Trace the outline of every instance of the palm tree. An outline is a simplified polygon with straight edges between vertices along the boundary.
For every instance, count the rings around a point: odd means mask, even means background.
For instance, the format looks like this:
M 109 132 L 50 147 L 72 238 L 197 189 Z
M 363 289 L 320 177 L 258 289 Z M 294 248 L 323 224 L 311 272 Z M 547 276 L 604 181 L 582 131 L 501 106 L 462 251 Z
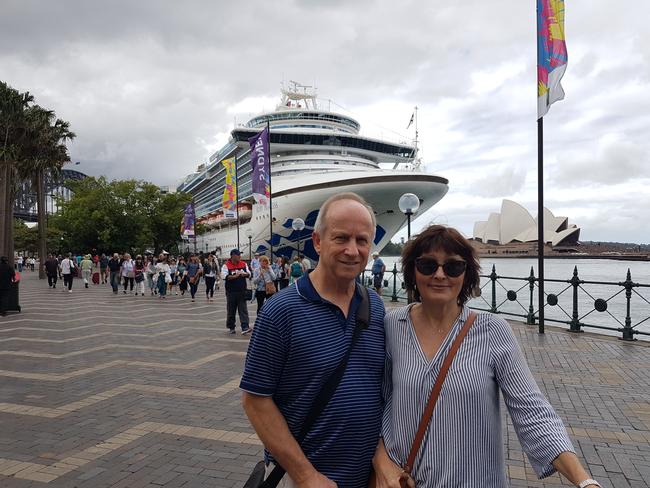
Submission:
M 21 160 L 23 145 L 25 141 L 26 130 L 25 112 L 34 99 L 28 92 L 20 93 L 4 82 L 0 82 L 0 231 L 0 254 L 8 257 L 11 265 L 13 265 L 14 250 L 13 245 L 13 211 L 16 192 L 17 172 L 17 162 Z
M 45 279 L 44 261 L 47 254 L 46 243 L 46 215 L 44 182 L 46 173 L 52 175 L 57 175 L 65 163 L 70 160 L 65 143 L 74 138 L 75 134 L 69 130 L 69 123 L 55 118 L 54 111 L 44 109 L 38 105 L 34 105 L 26 110 L 25 116 L 27 121 L 27 135 L 23 153 L 24 158 L 18 166 L 19 177 L 24 180 L 31 179 L 37 192 L 38 228 L 39 278 Z

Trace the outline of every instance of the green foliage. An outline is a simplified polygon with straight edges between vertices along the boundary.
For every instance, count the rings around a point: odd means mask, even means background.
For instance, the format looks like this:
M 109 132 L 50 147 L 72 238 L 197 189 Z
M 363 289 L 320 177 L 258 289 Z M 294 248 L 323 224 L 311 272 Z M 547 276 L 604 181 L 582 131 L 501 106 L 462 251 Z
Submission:
M 400 256 L 403 248 L 403 244 L 391 242 L 389 242 L 382 250 L 381 254 L 383 255 L 390 256 Z
M 14 219 L 14 243 L 15 251 L 20 253 L 35 254 L 38 252 L 38 231 L 37 227 L 28 227 L 22 220 Z M 56 228 L 48 227 L 47 231 L 46 242 L 48 252 L 57 253 L 62 252 L 61 248 L 62 244 L 63 232 Z
M 179 229 L 184 207 L 191 201 L 191 195 L 183 193 L 162 193 L 158 187 L 148 182 L 132 180 L 120 180 L 108 181 L 104 178 L 90 178 L 69 183 L 74 196 L 67 202 L 59 201 L 60 212 L 50 222 L 63 231 L 64 247 L 68 250 L 75 252 L 142 252 L 146 249 L 152 249 L 157 252 L 163 249 L 173 249 L 179 239 Z

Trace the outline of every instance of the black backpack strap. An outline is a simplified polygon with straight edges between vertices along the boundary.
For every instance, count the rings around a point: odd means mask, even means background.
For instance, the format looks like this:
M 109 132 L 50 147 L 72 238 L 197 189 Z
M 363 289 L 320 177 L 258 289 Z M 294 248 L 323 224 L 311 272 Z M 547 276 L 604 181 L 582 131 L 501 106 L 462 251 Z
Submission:
M 352 350 L 360 335 L 361 331 L 368 328 L 370 323 L 370 299 L 367 287 L 357 284 L 356 290 L 361 293 L 361 301 L 358 306 L 355 315 L 355 327 L 350 345 L 340 363 L 324 384 L 314 401 L 306 417 L 300 432 L 296 440 L 301 443 L 331 399 L 335 392 L 341 380 L 346 368 Z M 266 480 L 260 486 L 260 488 L 275 488 L 282 479 L 286 472 L 278 463 Z

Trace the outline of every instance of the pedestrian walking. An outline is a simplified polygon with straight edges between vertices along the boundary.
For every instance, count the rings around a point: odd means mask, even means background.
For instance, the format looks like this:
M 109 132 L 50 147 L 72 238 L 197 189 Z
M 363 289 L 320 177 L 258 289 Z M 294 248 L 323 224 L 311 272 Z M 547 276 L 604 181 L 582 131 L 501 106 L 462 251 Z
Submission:
M 24 260 L 23 256 L 19 255 L 17 259 L 16 260 L 16 264 L 18 268 L 19 273 L 21 273 L 23 272 L 23 268 Z
M 100 280 L 101 284 L 106 284 L 108 279 L 108 262 L 109 260 L 107 256 L 103 253 L 99 259 L 100 275 Z
M 68 291 L 70 294 L 72 290 L 73 279 L 77 268 L 72 257 L 72 253 L 68 253 L 68 255 L 62 260 L 61 265 L 61 269 L 63 277 L 64 285 L 64 291 L 66 286 Z
M 214 254 L 209 254 L 203 265 L 203 275 L 205 280 L 206 290 L 206 297 L 208 301 L 212 301 L 214 294 L 214 290 L 217 273 L 218 272 L 217 265 Z
M 314 247 L 320 258 L 315 269 L 298 280 L 296 285 L 283 290 L 265 304 L 257 318 L 240 386 L 243 391 L 243 407 L 258 436 L 264 445 L 267 476 L 280 464 L 287 472 L 278 469 L 273 476 L 285 477 L 278 486 L 367 488 L 373 456 L 378 443 L 383 407 L 381 390 L 384 362 L 384 304 L 375 292 L 355 283 L 356 278 L 365 268 L 375 233 L 376 223 L 373 211 L 358 195 L 342 193 L 327 200 L 319 211 L 312 235 Z M 321 386 L 328 384 L 334 392 L 326 398 Z M 332 383 L 331 377 L 334 370 L 341 371 L 341 376 Z
M 170 271 L 171 271 L 165 255 L 161 253 L 158 258 L 158 261 L 155 266 L 156 274 L 156 281 L 158 290 L 158 294 L 161 300 L 162 299 L 166 298 L 167 285 L 171 280 Z
M 89 284 L 91 281 L 91 279 L 93 264 L 91 257 L 92 256 L 88 254 L 83 257 L 80 263 L 81 273 L 82 271 L 82 277 L 84 281 L 85 288 L 89 288 Z
M 44 265 L 48 280 L 48 284 L 50 288 L 56 288 L 57 278 L 59 271 L 59 263 L 57 259 L 50 253 L 47 260 L 45 261 Z
M 168 260 L 170 268 L 170 272 L 171 280 L 168 284 L 168 293 L 169 295 L 173 294 L 178 295 L 177 287 L 178 283 L 177 262 L 175 258 L 171 257 Z
M 145 273 L 145 264 L 141 255 L 137 255 L 134 265 L 135 296 L 137 296 L 139 292 L 141 296 L 145 296 L 145 280 L 146 282 Z
M 284 268 L 283 265 L 283 258 L 278 256 L 272 264 L 271 267 L 275 275 L 274 284 L 278 292 L 281 288 L 281 282 L 283 275 Z
M 35 271 L 35 267 L 36 261 L 34 257 L 35 256 L 31 256 L 28 261 L 29 261 L 30 270 L 33 272 Z
M 187 265 L 186 273 L 190 290 L 191 297 L 191 301 L 194 302 L 195 301 L 195 297 L 198 287 L 202 273 L 202 266 L 199 261 L 197 256 L 193 254 L 190 256 L 190 260 Z
M 383 261 L 379 256 L 379 253 L 375 251 L 372 255 L 373 261 L 371 271 L 373 282 L 373 286 L 376 292 L 381 296 L 382 294 L 383 280 L 386 267 Z
M 118 289 L 120 282 L 120 277 L 121 265 L 118 253 L 114 253 L 112 257 L 107 264 L 110 276 L 110 283 L 114 294 L 118 294 Z
M 177 266 L 178 284 L 181 294 L 184 295 L 187 290 L 188 286 L 188 280 L 186 270 L 187 272 L 187 265 L 183 257 L 179 257 Z
M 236 318 L 236 312 L 239 316 L 242 336 L 250 333 L 249 319 L 246 299 L 247 281 L 251 275 L 250 271 L 246 263 L 241 260 L 241 253 L 237 248 L 230 251 L 230 259 L 223 264 L 221 271 L 221 276 L 223 280 L 226 294 L 227 314 L 226 326 L 231 334 L 235 334 Z
M 276 276 L 270 265 L 270 261 L 268 257 L 264 255 L 259 257 L 259 267 L 253 271 L 253 283 L 255 286 L 255 296 L 257 303 L 257 313 L 259 313 L 265 301 L 276 292 L 275 283 L 274 283 Z
M 124 258 L 121 264 L 121 272 L 123 280 L 123 284 L 124 288 L 123 293 L 127 295 L 127 288 L 132 294 L 134 286 L 134 278 L 135 274 L 134 269 L 134 262 L 131 258 L 130 253 L 125 253 Z
M 301 260 L 299 256 L 295 256 L 290 266 L 290 284 L 293 284 L 304 275 L 304 268 Z
M 12 285 L 15 279 L 15 270 L 8 263 L 8 258 L 3 255 L 0 259 L 0 316 L 6 316 L 9 308 L 9 301 Z

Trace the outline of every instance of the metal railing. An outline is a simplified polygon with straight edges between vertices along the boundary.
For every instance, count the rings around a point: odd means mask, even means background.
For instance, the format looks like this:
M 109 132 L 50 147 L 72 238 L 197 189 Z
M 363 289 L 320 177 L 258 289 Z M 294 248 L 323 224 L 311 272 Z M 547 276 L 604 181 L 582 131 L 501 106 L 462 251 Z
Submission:
M 639 292 L 644 289 L 650 289 L 650 285 L 634 282 L 629 268 L 624 281 L 600 281 L 582 280 L 575 265 L 572 277 L 566 280 L 545 278 L 545 321 L 569 325 L 569 331 L 578 333 L 587 328 L 597 329 L 620 333 L 623 341 L 634 341 L 636 335 L 650 336 L 650 333 L 639 329 L 640 324 L 650 323 L 650 299 Z M 470 308 L 525 319 L 527 324 L 534 325 L 538 321 L 539 305 L 536 301 L 538 293 L 537 289 L 539 280 L 535 275 L 532 266 L 528 276 L 500 276 L 493 264 L 491 274 L 481 275 L 482 281 L 476 297 L 469 304 Z M 392 270 L 387 270 L 384 276 L 382 294 L 384 298 L 389 298 L 391 302 L 408 301 L 402 277 L 395 264 Z M 368 286 L 372 286 L 372 275 L 370 270 L 365 270 L 360 278 Z M 592 318 L 599 314 L 603 314 L 607 320 L 600 319 L 600 323 L 593 323 Z M 592 285 L 598 287 L 598 292 L 586 288 Z M 638 315 L 633 315 L 633 305 L 637 305 L 635 310 Z M 597 298 L 596 294 L 605 294 Z

